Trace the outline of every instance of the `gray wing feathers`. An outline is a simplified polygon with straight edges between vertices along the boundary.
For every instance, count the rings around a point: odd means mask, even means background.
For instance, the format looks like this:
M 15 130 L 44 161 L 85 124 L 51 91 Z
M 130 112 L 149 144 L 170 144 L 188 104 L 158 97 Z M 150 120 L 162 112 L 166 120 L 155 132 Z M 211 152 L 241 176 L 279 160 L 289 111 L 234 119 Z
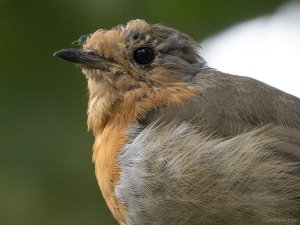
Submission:
M 180 122 L 188 122 L 196 126 L 201 126 L 200 130 L 206 126 L 206 131 L 223 137 L 232 136 L 251 130 L 259 126 L 265 125 L 272 123 L 279 125 L 300 128 L 300 101 L 299 99 L 251 78 L 229 75 L 207 68 L 195 76 L 192 82 L 201 89 L 200 94 L 188 101 L 181 107 L 174 108 L 170 107 L 162 108 L 156 111 L 151 112 L 147 115 L 145 120 L 150 123 L 158 119 L 162 121 L 170 121 L 174 120 Z
M 116 189 L 117 196 L 128 208 L 128 224 L 134 225 L 139 224 L 151 225 L 174 224 L 184 224 L 188 225 L 201 224 L 259 224 L 264 217 L 294 217 L 299 216 L 300 208 L 300 187 L 299 162 L 291 160 L 280 153 L 282 147 L 293 144 L 299 149 L 300 138 L 298 130 L 293 130 L 292 135 L 281 136 L 282 128 L 277 126 L 269 125 L 229 138 L 217 139 L 202 133 L 198 133 L 198 129 L 185 122 L 178 125 L 174 123 L 162 124 L 153 123 L 146 128 L 134 139 L 132 143 L 126 146 L 119 160 L 119 164 L 123 171 L 120 182 Z M 295 140 L 291 141 L 292 136 Z

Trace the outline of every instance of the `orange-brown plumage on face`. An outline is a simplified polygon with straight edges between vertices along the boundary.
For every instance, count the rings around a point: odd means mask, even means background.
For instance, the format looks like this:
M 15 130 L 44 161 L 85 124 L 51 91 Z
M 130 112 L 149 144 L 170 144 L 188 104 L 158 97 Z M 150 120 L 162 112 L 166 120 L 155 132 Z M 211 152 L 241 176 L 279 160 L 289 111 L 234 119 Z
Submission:
M 175 65 L 162 57 L 163 54 L 158 52 L 168 51 L 173 46 L 166 46 L 164 38 L 169 39 L 170 42 L 181 37 L 172 34 L 173 30 L 165 30 L 165 33 L 158 33 L 163 36 L 154 37 L 158 29 L 163 29 L 159 26 L 152 26 L 142 20 L 135 20 L 129 22 L 126 27 L 119 26 L 110 30 L 98 30 L 89 37 L 83 47 L 87 50 L 94 50 L 105 59 L 111 61 L 106 71 L 100 69 L 87 67 L 83 68 L 83 73 L 88 77 L 90 96 L 89 119 L 88 123 L 90 128 L 98 127 L 93 131 L 101 130 L 109 117 L 114 117 L 111 113 L 113 105 L 117 101 L 122 101 L 126 98 L 131 98 L 130 102 L 137 108 L 135 118 L 139 115 L 142 116 L 143 112 L 137 112 L 142 109 L 145 110 L 161 105 L 170 104 L 177 104 L 198 91 L 185 82 L 189 75 L 188 72 L 185 78 L 181 73 L 180 68 L 173 68 Z M 142 65 L 135 61 L 134 56 L 135 51 L 140 48 L 148 48 L 153 49 L 153 60 L 145 65 Z M 186 55 L 191 58 L 189 51 L 196 51 L 193 47 L 193 43 L 187 36 L 183 36 L 186 40 L 185 46 L 182 47 L 183 51 L 187 51 Z M 191 60 L 200 65 L 197 58 L 200 57 L 195 53 Z M 161 96 L 161 91 L 167 94 Z M 101 98 L 101 103 L 95 100 Z M 96 118 L 102 121 L 95 121 Z M 177 91 L 181 89 L 184 91 Z

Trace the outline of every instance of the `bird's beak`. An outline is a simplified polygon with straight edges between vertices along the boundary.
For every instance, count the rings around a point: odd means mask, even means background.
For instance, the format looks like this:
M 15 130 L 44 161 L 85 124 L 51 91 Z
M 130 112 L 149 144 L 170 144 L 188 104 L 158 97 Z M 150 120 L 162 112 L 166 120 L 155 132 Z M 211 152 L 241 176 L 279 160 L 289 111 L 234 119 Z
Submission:
M 66 61 L 83 66 L 91 68 L 94 68 L 104 70 L 109 70 L 110 66 L 114 63 L 102 57 L 94 50 L 73 49 L 63 49 L 54 53 L 54 56 L 56 56 Z

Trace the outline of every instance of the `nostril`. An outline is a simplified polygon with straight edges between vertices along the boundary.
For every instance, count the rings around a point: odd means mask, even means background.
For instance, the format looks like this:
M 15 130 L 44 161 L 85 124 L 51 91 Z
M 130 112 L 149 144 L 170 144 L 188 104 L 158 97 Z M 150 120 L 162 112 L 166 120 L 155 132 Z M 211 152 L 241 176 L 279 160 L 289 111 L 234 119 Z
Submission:
M 140 84 L 137 84 L 129 86 L 128 91 L 140 89 L 141 88 Z

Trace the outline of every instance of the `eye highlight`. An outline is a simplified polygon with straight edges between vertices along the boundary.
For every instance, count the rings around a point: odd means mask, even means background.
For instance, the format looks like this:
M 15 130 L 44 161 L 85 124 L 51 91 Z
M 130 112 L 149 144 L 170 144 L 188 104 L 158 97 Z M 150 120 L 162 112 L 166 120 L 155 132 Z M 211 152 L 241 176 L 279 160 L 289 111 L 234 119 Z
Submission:
M 155 56 L 154 50 L 150 47 L 143 47 L 136 49 L 134 53 L 133 57 L 136 62 L 141 65 L 146 65 L 150 64 L 153 60 Z

